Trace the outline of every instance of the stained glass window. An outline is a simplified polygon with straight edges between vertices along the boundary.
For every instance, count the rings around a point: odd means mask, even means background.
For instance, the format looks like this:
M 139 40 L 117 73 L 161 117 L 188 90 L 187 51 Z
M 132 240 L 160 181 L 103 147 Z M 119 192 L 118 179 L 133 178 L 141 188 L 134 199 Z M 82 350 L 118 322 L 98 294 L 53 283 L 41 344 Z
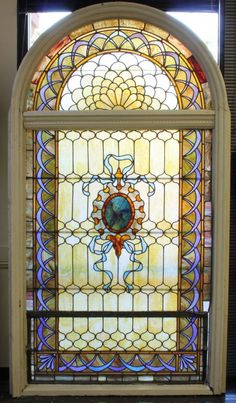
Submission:
M 174 88 L 177 95 L 180 109 L 198 109 L 210 106 L 210 97 L 207 80 L 204 73 L 192 53 L 177 39 L 163 30 L 149 24 L 131 20 L 120 19 L 118 20 L 108 20 L 88 25 L 65 37 L 51 49 L 40 65 L 32 80 L 31 90 L 28 99 L 28 110 L 58 110 L 66 107 L 61 100 L 62 92 L 64 97 L 72 92 L 72 105 L 68 104 L 71 109 L 113 109 L 111 105 L 102 104 L 94 106 L 94 102 L 87 104 L 86 98 L 92 95 L 85 92 L 85 86 L 91 87 L 91 74 L 95 78 L 94 91 L 101 86 L 109 91 L 109 72 L 114 65 L 113 74 L 117 74 L 126 84 L 129 79 L 130 88 L 138 86 L 139 92 L 147 92 L 146 96 L 156 98 L 149 87 L 166 91 L 170 87 L 172 93 Z M 77 90 L 82 90 L 86 105 L 76 105 L 79 95 L 75 90 L 73 83 L 78 80 L 85 71 L 87 65 L 87 72 Z M 163 92 L 160 96 L 160 105 L 147 105 L 146 109 L 172 109 L 176 109 L 176 104 L 163 106 Z M 116 78 L 116 85 L 123 91 L 122 83 L 118 83 Z M 159 87 L 160 78 L 163 84 Z M 121 52 L 115 57 L 117 51 Z M 107 56 L 107 52 L 113 56 Z M 144 82 L 148 79 L 148 85 Z M 127 69 L 123 70 L 127 64 Z M 162 76 L 166 76 L 166 81 Z
M 197 127 L 193 129 L 174 129 L 138 130 L 134 124 L 133 130 L 108 129 L 72 130 L 36 130 L 27 132 L 27 289 L 29 349 L 28 354 L 30 381 L 105 382 L 153 382 L 174 381 L 204 382 L 206 371 L 206 343 L 211 257 L 211 132 Z M 154 26 L 138 21 L 121 19 L 101 21 L 81 28 L 62 39 L 46 56 L 33 77 L 28 101 L 28 109 L 38 111 L 94 111 L 139 110 L 142 114 L 147 110 L 207 109 L 211 107 L 211 99 L 205 74 L 191 52 L 173 36 Z

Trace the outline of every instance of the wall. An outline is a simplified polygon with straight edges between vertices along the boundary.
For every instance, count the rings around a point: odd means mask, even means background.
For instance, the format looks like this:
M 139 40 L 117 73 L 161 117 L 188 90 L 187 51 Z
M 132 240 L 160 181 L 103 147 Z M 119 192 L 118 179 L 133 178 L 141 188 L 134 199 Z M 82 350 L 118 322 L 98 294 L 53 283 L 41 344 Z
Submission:
M 0 367 L 7 367 L 9 362 L 8 351 L 8 340 L 9 336 L 8 327 L 8 269 L 7 264 L 8 256 L 8 223 L 7 225 L 8 211 L 7 182 L 8 176 L 7 172 L 8 134 L 8 114 L 11 96 L 11 91 L 17 66 L 17 0 L 0 0 L 0 49 L 1 53 L 0 72 L 0 196 L 0 284 Z

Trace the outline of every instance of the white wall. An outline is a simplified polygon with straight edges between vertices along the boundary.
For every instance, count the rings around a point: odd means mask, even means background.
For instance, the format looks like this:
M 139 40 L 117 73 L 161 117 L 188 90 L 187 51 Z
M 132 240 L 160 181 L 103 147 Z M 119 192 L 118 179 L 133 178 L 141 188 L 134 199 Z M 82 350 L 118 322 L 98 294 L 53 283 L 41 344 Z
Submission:
M 8 270 L 7 264 L 8 256 L 8 205 L 7 184 L 8 176 L 7 172 L 8 138 L 8 114 L 10 103 L 12 86 L 17 66 L 17 0 L 0 0 L 0 88 L 0 367 L 7 367 L 9 362 L 8 353 L 8 334 Z

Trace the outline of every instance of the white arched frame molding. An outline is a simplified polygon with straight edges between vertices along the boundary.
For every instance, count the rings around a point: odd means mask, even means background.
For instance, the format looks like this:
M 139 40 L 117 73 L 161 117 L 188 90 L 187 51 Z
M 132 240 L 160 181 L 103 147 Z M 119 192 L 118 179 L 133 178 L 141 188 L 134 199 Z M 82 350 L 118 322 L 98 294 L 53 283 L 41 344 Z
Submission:
M 27 54 L 18 71 L 13 90 L 10 118 L 9 162 L 10 176 L 9 196 L 10 200 L 10 251 L 9 260 L 10 264 L 11 328 L 11 392 L 13 396 L 30 395 L 79 395 L 156 395 L 213 394 L 225 392 L 226 364 L 227 317 L 228 266 L 229 232 L 229 173 L 230 151 L 230 116 L 225 87 L 220 71 L 207 49 L 188 29 L 161 11 L 143 5 L 124 2 L 115 2 L 95 5 L 78 10 L 44 34 L 40 38 Z M 31 385 L 27 383 L 26 342 L 26 320 L 25 297 L 26 284 L 25 275 L 25 138 L 24 134 L 26 129 L 55 129 L 112 128 L 128 129 L 134 120 L 136 129 L 149 128 L 161 129 L 166 127 L 167 119 L 169 128 L 194 128 L 205 129 L 209 128 L 213 130 L 213 180 L 212 189 L 214 213 L 212 285 L 213 293 L 210 314 L 209 356 L 208 371 L 208 384 L 200 385 L 123 385 L 122 389 L 114 385 L 96 385 L 92 387 L 84 385 Z M 138 111 L 111 112 L 25 112 L 27 92 L 31 78 L 39 63 L 49 49 L 70 31 L 92 22 L 115 17 L 137 19 L 157 26 L 174 35 L 190 49 L 197 60 L 199 60 L 208 80 L 213 100 L 213 110 L 187 111 L 146 111 L 146 122 Z

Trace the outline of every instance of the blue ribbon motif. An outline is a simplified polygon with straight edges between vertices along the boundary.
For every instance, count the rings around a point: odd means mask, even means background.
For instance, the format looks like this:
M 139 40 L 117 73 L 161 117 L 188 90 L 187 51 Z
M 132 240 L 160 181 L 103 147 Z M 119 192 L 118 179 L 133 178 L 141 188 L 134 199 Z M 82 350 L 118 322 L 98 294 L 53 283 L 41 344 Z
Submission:
M 123 277 L 124 282 L 126 286 L 127 292 L 129 292 L 134 288 L 132 284 L 128 283 L 127 278 L 131 273 L 139 272 L 143 269 L 143 265 L 137 258 L 136 260 L 136 256 L 146 252 L 147 248 L 147 245 L 144 239 L 139 236 L 135 237 L 138 238 L 140 242 L 140 249 L 136 250 L 135 249 L 135 245 L 130 241 L 126 241 L 124 242 L 124 246 L 127 252 L 129 253 L 130 257 L 130 261 L 138 265 L 137 266 L 136 268 L 132 270 L 128 270 L 124 272 Z
M 104 165 L 108 172 L 109 172 L 109 176 L 107 178 L 101 177 L 98 175 L 93 175 L 88 182 L 84 183 L 82 187 L 82 192 L 83 190 L 84 195 L 89 196 L 90 194 L 89 189 L 88 191 L 90 185 L 95 182 L 101 183 L 103 185 L 110 183 L 115 187 L 117 186 L 117 179 L 114 173 L 113 168 L 110 162 L 111 157 L 117 161 L 124 161 L 126 160 L 130 162 L 127 166 L 123 168 L 122 173 L 122 177 L 120 181 L 122 187 L 127 183 L 134 185 L 140 182 L 144 182 L 149 185 L 151 189 L 148 193 L 148 196 L 152 196 L 155 192 L 155 184 L 151 182 L 147 179 L 145 175 L 139 175 L 135 177 L 130 178 L 127 174 L 134 166 L 134 161 L 131 155 L 126 154 L 126 155 L 119 156 L 112 154 L 108 154 L 104 161 Z
M 113 245 L 114 244 L 110 241 L 106 241 L 104 244 L 100 245 L 96 243 L 100 238 L 100 236 L 97 236 L 93 237 L 89 245 L 89 249 L 91 252 L 101 256 L 102 257 L 93 264 L 93 269 L 98 272 L 104 273 L 108 276 L 109 280 L 106 284 L 103 285 L 103 289 L 107 292 L 111 291 L 110 290 L 110 288 L 113 278 L 113 274 L 110 270 L 101 269 L 99 266 L 100 263 L 105 263 L 107 260 L 107 254 L 111 249 Z M 101 248 L 96 248 L 96 246 L 98 246 Z
M 131 155 L 126 154 L 126 155 L 119 156 L 112 154 L 108 154 L 104 161 L 104 165 L 109 174 L 109 176 L 105 178 L 98 175 L 93 175 L 88 182 L 84 183 L 82 188 L 83 192 L 86 196 L 90 196 L 89 187 L 92 183 L 97 182 L 104 185 L 110 183 L 115 187 L 117 186 L 117 179 L 110 161 L 112 158 L 118 161 L 128 161 L 128 164 L 122 169 L 122 177 L 120 180 L 121 187 L 127 183 L 134 185 L 139 182 L 143 182 L 149 185 L 149 189 L 148 196 L 152 196 L 155 192 L 155 184 L 151 182 L 143 175 L 137 175 L 139 176 L 132 175 L 132 178 L 127 175 L 132 169 L 134 165 L 134 160 Z M 102 244 L 98 244 L 98 240 L 102 240 L 100 235 L 96 235 L 91 241 L 89 245 L 89 251 L 102 257 L 93 264 L 93 269 L 96 271 L 105 273 L 108 277 L 109 281 L 102 287 L 106 292 L 110 292 L 111 284 L 113 279 L 113 275 L 111 271 L 100 268 L 99 265 L 103 265 L 107 260 L 107 255 L 113 246 L 112 242 L 108 240 Z M 136 236 L 135 240 L 139 239 L 139 250 L 135 250 L 135 244 L 130 240 L 125 241 L 123 246 L 130 256 L 129 257 L 130 261 L 137 267 L 132 270 L 126 270 L 123 275 L 123 279 L 126 287 L 127 292 L 129 292 L 133 289 L 133 285 L 127 279 L 130 274 L 136 272 L 143 270 L 143 265 L 136 257 L 141 254 L 146 252 L 147 248 L 147 245 L 144 239 L 139 236 Z

